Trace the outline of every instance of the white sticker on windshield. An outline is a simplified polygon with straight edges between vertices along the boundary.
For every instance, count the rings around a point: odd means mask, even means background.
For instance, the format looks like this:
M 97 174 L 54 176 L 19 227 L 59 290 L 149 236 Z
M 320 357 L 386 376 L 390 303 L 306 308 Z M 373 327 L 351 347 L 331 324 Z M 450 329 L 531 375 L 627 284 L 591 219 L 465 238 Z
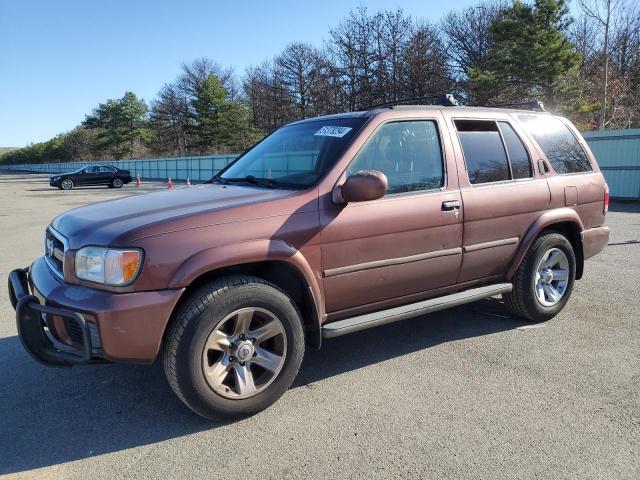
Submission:
M 337 126 L 324 126 L 313 135 L 318 136 L 325 136 L 336 137 L 340 138 L 347 134 L 352 128 L 351 127 Z

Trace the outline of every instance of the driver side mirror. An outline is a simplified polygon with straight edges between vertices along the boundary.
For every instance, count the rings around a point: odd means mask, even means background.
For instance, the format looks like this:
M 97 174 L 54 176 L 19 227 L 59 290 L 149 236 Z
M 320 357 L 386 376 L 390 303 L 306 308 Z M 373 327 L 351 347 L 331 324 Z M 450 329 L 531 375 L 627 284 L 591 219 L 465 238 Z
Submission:
M 384 196 L 388 187 L 388 181 L 386 175 L 379 171 L 375 170 L 361 170 L 349 176 L 341 186 L 337 186 L 334 190 L 334 201 L 337 203 L 342 203 L 359 202 L 375 200 Z

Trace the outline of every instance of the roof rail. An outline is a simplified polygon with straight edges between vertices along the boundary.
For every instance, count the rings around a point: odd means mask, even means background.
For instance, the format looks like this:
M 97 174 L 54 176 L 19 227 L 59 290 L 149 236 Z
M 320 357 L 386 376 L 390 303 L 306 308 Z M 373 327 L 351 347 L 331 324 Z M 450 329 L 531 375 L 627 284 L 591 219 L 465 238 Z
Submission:
M 370 110 L 378 108 L 388 107 L 392 108 L 396 106 L 400 106 L 409 102 L 415 102 L 427 100 L 436 100 L 431 104 L 446 106 L 456 106 L 460 105 L 452 93 L 445 93 L 443 94 L 431 95 L 427 96 L 415 97 L 387 102 L 366 107 L 365 110 Z
M 544 112 L 545 111 L 544 104 L 539 100 L 535 99 L 530 101 L 524 102 L 509 103 L 486 105 L 489 107 L 495 108 L 510 107 L 525 107 L 525 109 Z

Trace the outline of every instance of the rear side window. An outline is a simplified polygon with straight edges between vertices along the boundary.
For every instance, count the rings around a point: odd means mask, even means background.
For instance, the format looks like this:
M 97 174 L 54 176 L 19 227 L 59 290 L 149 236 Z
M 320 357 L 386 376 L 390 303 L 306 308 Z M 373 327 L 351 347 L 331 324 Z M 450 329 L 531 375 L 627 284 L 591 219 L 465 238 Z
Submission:
M 526 115 L 519 115 L 518 117 L 525 129 L 535 140 L 543 151 L 557 173 L 574 173 L 592 171 L 590 162 L 584 150 L 574 135 L 564 123 L 557 118 L 548 116 Z
M 530 159 L 526 149 L 521 140 L 508 122 L 498 122 L 499 128 L 504 140 L 512 170 L 512 175 L 514 179 L 528 178 L 532 176 L 532 169 Z
M 496 122 L 490 121 L 458 120 L 455 123 L 462 148 L 470 182 L 474 184 L 511 180 L 508 160 Z

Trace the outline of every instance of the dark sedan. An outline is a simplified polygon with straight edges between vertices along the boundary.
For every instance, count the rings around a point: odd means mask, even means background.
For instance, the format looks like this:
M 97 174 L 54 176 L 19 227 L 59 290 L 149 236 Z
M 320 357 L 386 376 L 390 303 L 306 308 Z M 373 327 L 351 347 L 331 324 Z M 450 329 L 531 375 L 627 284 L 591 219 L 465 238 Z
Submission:
M 120 188 L 125 184 L 130 183 L 132 179 L 129 171 L 106 165 L 88 165 L 76 171 L 72 172 L 55 175 L 50 177 L 50 186 L 56 187 L 65 190 L 69 190 L 77 186 L 88 186 L 105 185 L 111 188 Z

